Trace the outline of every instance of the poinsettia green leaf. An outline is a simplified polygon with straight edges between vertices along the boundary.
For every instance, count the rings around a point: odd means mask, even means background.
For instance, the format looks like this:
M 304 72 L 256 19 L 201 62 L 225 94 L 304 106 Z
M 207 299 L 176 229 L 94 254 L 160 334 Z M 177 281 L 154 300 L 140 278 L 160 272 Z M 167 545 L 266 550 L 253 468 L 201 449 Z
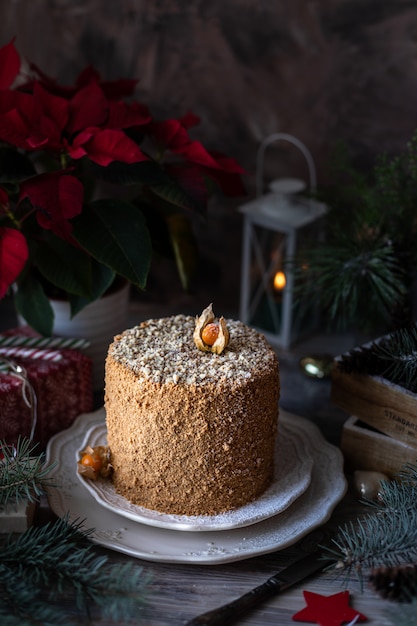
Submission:
M 181 214 L 176 214 L 167 217 L 167 222 L 169 230 L 177 268 L 181 281 L 182 285 L 185 290 L 190 290 L 192 280 L 195 275 L 198 262 L 198 247 L 192 229 L 191 223 Z
M 54 314 L 50 303 L 40 282 L 32 274 L 28 274 L 17 286 L 17 289 L 14 295 L 14 301 L 16 310 L 25 320 L 30 327 L 39 333 L 44 336 L 51 336 L 53 329 Z
M 102 199 L 85 206 L 81 215 L 76 217 L 73 221 L 73 236 L 96 260 L 110 268 L 116 273 L 141 288 L 145 287 L 151 260 L 152 250 L 150 237 L 144 217 L 137 207 L 126 201 L 111 199 Z
M 198 203 L 188 194 L 184 190 L 184 189 L 173 180 L 168 180 L 163 183 L 158 183 L 151 185 L 151 192 L 168 205 L 175 209 L 182 209 L 193 212 L 204 213 L 204 207 Z
M 86 297 L 69 294 L 69 299 L 71 311 L 71 317 L 73 317 L 91 302 L 101 297 L 106 292 L 113 282 L 115 278 L 115 272 L 109 268 L 99 263 L 92 258 L 91 257 L 92 280 L 92 287 L 90 297 Z
M 49 233 L 45 239 L 35 252 L 35 262 L 42 276 L 56 287 L 68 293 L 81 296 L 90 297 L 92 289 L 92 280 L 91 259 L 80 249 L 57 237 L 53 233 Z
M 135 199 L 135 205 L 142 212 L 145 217 L 148 230 L 149 231 L 152 243 L 152 248 L 157 255 L 174 261 L 174 256 L 170 234 L 164 211 L 145 202 L 140 199 Z
M 96 178 L 100 178 L 114 184 L 130 185 L 139 184 L 147 187 L 147 192 L 152 194 L 165 203 L 167 207 L 171 206 L 175 210 L 179 208 L 198 213 L 204 213 L 205 210 L 204 203 L 196 200 L 198 196 L 195 189 L 192 187 L 193 177 L 187 180 L 182 171 L 182 175 L 187 185 L 187 188 L 181 185 L 175 176 L 171 176 L 167 171 L 162 169 L 160 165 L 154 161 L 150 160 L 137 163 L 127 164 L 116 162 L 112 162 L 106 167 L 101 167 L 94 164 L 89 165 Z M 190 187 L 190 194 L 186 191 Z

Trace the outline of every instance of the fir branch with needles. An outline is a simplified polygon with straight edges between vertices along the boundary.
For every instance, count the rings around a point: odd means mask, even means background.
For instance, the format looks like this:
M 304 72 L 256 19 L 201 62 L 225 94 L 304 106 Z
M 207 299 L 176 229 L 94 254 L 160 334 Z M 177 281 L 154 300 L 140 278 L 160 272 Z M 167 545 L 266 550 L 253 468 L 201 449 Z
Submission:
M 366 169 L 356 167 L 345 146 L 340 146 L 330 161 L 329 184 L 318 189 L 317 198 L 329 207 L 325 223 L 325 238 L 306 241 L 295 258 L 295 292 L 297 304 L 314 302 L 319 305 L 329 324 L 338 327 L 381 333 L 387 330 L 404 326 L 412 319 L 412 288 L 417 258 L 415 239 L 417 232 L 417 220 L 415 208 L 417 200 L 417 131 L 399 155 L 378 155 L 374 165 Z
M 318 301 L 323 311 L 331 322 L 335 322 L 339 328 L 347 328 L 355 322 L 362 328 L 368 328 L 370 319 L 382 327 L 390 322 L 393 312 L 393 303 L 402 302 L 408 293 L 404 281 L 404 276 L 395 250 L 391 242 L 378 240 L 372 237 L 358 237 L 348 236 L 340 238 L 339 242 L 330 243 L 325 246 L 316 246 L 307 252 L 307 259 L 302 256 L 303 261 L 295 269 L 296 286 L 295 293 L 298 304 L 305 302 Z M 305 280 L 307 271 L 309 280 Z
M 333 545 L 328 548 L 329 557 L 337 563 L 337 570 L 343 574 L 346 585 L 354 574 L 363 587 L 365 581 L 371 569 L 383 566 L 396 567 L 402 564 L 417 562 L 417 465 L 405 466 L 403 471 L 392 481 L 382 481 L 379 499 L 365 502 L 370 508 L 370 512 L 353 522 L 340 526 L 336 535 L 332 541 Z
M 92 618 L 105 618 L 116 623 L 137 623 L 143 613 L 148 579 L 143 574 L 142 568 L 132 563 L 109 565 L 107 556 L 97 556 L 90 540 L 93 531 L 84 530 L 79 522 L 69 523 L 67 519 L 61 519 L 38 528 L 32 527 L 16 539 L 9 536 L 5 541 L 0 554 L 0 621 L 3 626 L 50 626 L 90 623 Z
M 48 475 L 53 465 L 46 466 L 44 463 L 45 457 L 44 453 L 39 454 L 35 454 L 36 448 L 28 438 L 19 438 L 16 444 L 10 446 L 4 441 L 0 441 L 0 450 L 3 456 L 0 465 L 0 506 L 7 506 L 10 502 L 17 503 L 24 500 L 30 502 L 38 501 L 41 495 L 44 493 L 45 487 L 51 484 Z
M 417 394 L 417 323 L 398 330 L 368 345 L 355 348 L 345 355 L 341 356 L 337 363 L 338 369 L 343 372 L 380 376 L 412 392 Z

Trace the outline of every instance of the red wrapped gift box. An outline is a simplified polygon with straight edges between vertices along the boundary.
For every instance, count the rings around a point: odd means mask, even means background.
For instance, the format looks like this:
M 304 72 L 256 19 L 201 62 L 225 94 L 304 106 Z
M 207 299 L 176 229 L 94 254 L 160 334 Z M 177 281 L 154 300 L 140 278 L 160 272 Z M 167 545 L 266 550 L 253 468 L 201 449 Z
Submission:
M 78 415 L 93 410 L 92 364 L 91 359 L 78 350 L 53 348 L 58 355 L 56 360 L 47 360 L 38 354 L 35 358 L 23 357 L 18 352 L 7 357 L 12 362 L 25 368 L 28 380 L 32 386 L 37 398 L 37 419 L 34 440 L 43 450 L 52 435 L 70 426 Z M 25 401 L 24 392 L 24 382 L 10 372 L 0 373 L 0 439 L 12 443 L 16 441 L 19 435 L 29 437 L 32 421 L 32 411 Z M 29 334 L 19 329 L 4 334 Z M 0 352 L 0 359 L 4 358 Z

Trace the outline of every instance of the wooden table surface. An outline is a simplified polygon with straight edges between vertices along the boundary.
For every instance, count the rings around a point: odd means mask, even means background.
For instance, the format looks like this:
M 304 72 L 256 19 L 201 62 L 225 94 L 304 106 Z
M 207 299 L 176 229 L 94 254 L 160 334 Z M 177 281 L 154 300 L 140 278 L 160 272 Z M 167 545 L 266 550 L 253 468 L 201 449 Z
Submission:
M 143 574 L 152 577 L 147 590 L 146 613 L 138 619 L 138 624 L 149 626 L 181 626 L 194 617 L 230 601 L 259 585 L 302 553 L 308 543 L 309 535 L 294 546 L 281 551 L 228 564 L 208 565 L 171 564 L 134 559 L 117 552 L 98 547 L 97 552 L 108 556 L 110 563 L 119 563 L 133 560 L 143 568 Z M 303 590 L 326 595 L 338 593 L 346 588 L 333 571 L 315 575 L 292 588 L 270 599 L 234 623 L 250 626 L 285 626 L 297 623 L 292 620 L 292 616 L 306 605 L 303 596 Z M 367 585 L 362 593 L 358 581 L 352 581 L 348 587 L 351 599 L 351 606 L 368 617 L 368 623 L 380 626 L 395 626 L 388 611 L 397 605 L 383 599 Z M 351 519 L 364 508 L 357 504 L 356 495 L 351 490 L 336 508 L 327 526 L 334 528 L 347 519 Z M 37 514 L 37 524 L 53 518 L 44 500 Z M 102 626 L 107 624 L 101 621 Z

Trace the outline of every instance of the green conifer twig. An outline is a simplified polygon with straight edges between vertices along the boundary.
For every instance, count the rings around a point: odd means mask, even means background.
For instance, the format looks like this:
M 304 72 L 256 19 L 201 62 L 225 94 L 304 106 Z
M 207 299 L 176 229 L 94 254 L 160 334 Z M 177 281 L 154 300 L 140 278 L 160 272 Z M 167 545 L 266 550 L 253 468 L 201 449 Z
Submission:
M 343 355 L 338 363 L 338 368 L 342 371 L 348 373 L 356 372 L 360 374 L 377 375 L 403 387 L 414 393 L 417 392 L 417 324 L 397 330 L 385 337 L 366 346 L 360 346 Z
M 365 502 L 373 510 L 354 522 L 350 522 L 339 527 L 337 535 L 333 539 L 333 546 L 328 550 L 330 555 L 338 564 L 340 570 L 344 573 L 346 585 L 354 573 L 362 586 L 367 572 L 371 568 L 385 565 L 392 566 L 417 560 L 417 486 L 415 480 L 417 476 L 417 466 L 406 466 L 396 480 L 383 482 L 381 486 L 381 497 L 377 501 Z
M 79 522 L 68 523 L 68 519 L 60 519 L 55 522 L 38 528 L 32 527 L 16 539 L 8 537 L 0 553 L 0 622 L 6 626 L 41 625 L 79 623 L 80 617 L 88 624 L 91 611 L 120 623 L 136 622 L 144 603 L 144 595 L 147 583 L 141 568 L 132 563 L 108 565 L 106 556 L 97 556 L 89 539 L 93 531 L 83 530 Z M 69 604 L 70 608 L 66 611 L 61 607 Z
M 44 466 L 44 454 L 37 455 L 34 453 L 36 448 L 29 439 L 20 437 L 16 445 L 10 446 L 4 441 L 0 441 L 0 450 L 3 455 L 3 459 L 0 463 L 0 506 L 6 506 L 10 501 L 17 503 L 22 500 L 26 500 L 30 502 L 37 501 L 42 493 L 44 493 L 44 488 L 50 483 L 47 476 L 53 466 Z

